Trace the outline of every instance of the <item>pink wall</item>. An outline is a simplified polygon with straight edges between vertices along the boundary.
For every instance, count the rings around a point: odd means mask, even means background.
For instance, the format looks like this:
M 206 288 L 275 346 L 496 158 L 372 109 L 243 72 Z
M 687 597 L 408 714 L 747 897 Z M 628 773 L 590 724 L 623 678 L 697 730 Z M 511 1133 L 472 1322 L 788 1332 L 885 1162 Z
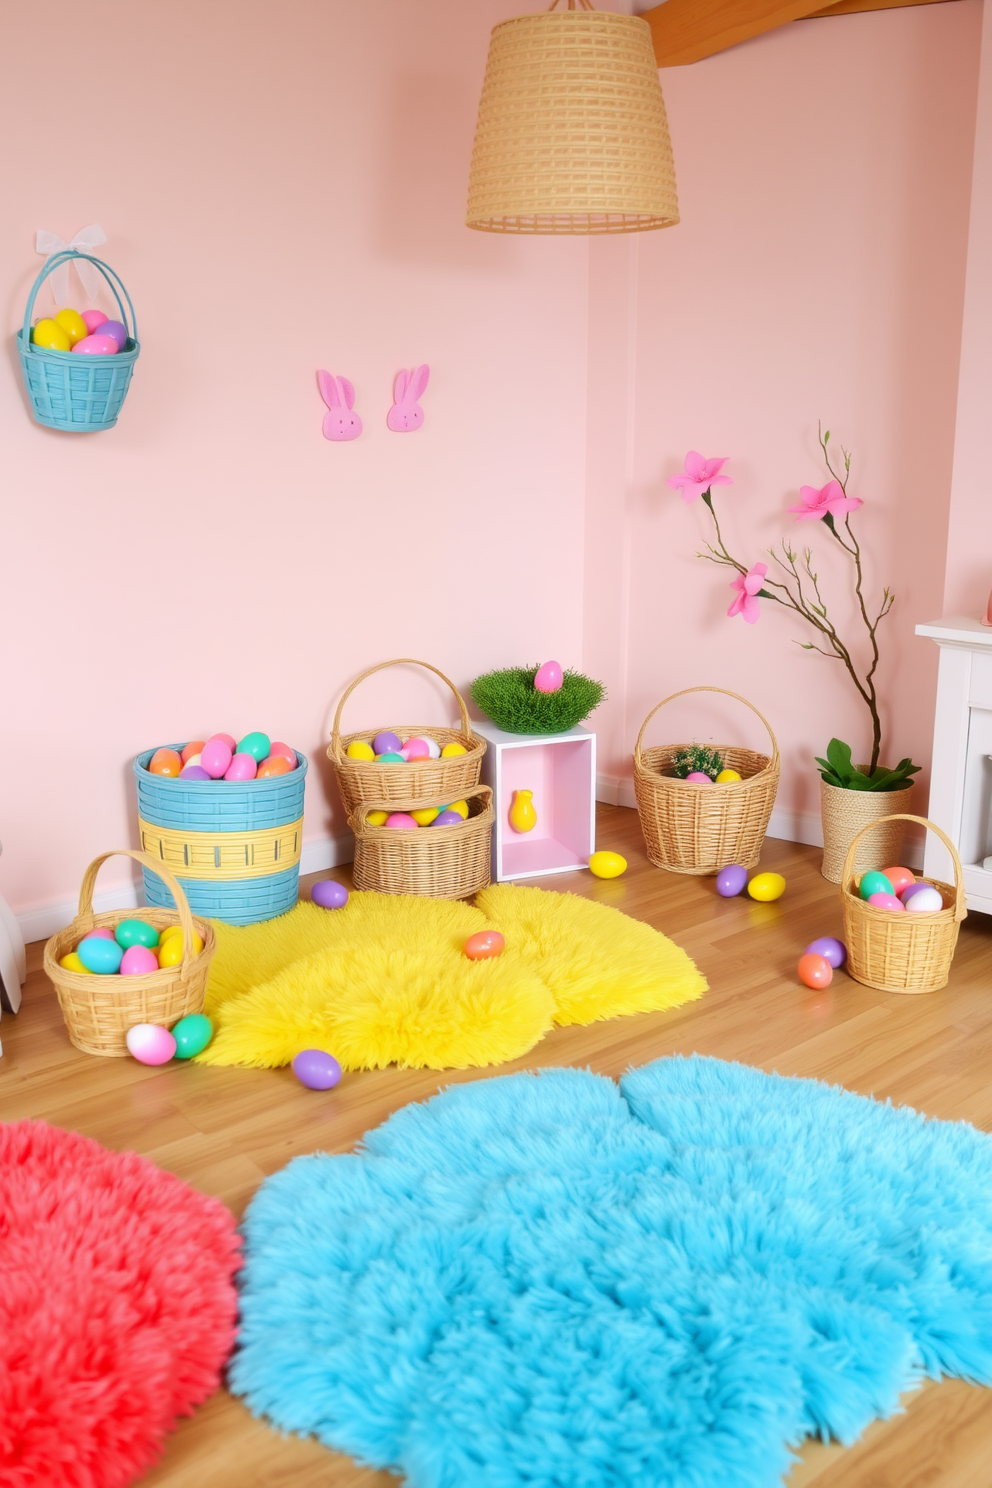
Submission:
M 608 566 L 629 572 L 629 589 L 597 584 L 594 565 L 587 573 L 586 633 L 602 628 L 626 663 L 625 682 L 614 690 L 605 770 L 620 777 L 636 730 L 649 708 L 665 694 L 702 681 L 728 687 L 753 699 L 774 722 L 785 761 L 777 829 L 804 837 L 817 829 L 818 781 L 811 762 L 835 732 L 863 751 L 868 734 L 837 664 L 797 650 L 792 639 L 808 640 L 800 625 L 769 605 L 757 627 L 726 619 L 729 574 L 692 557 L 707 535 L 702 504 L 687 510 L 664 483 L 690 447 L 730 457 L 735 485 L 720 499 L 728 539 L 750 562 L 794 524 L 784 511 L 803 483 L 822 484 L 815 440 L 818 416 L 856 453 L 852 492 L 866 498 L 861 529 L 872 591 L 890 581 L 898 604 L 888 624 L 881 680 L 890 756 L 928 761 L 937 652 L 913 637 L 913 625 L 941 610 L 969 201 L 980 7 L 959 2 L 794 24 L 696 66 L 662 72 L 679 178 L 682 224 L 673 230 L 592 248 L 592 275 L 617 308 L 611 323 L 591 323 L 589 429 L 592 468 L 604 447 L 615 446 L 615 490 L 589 485 L 590 518 L 609 539 Z M 686 706 L 657 722 L 652 741 L 694 736 L 761 741 L 730 703 L 713 711 Z M 824 531 L 803 525 L 831 595 L 843 577 Z M 623 383 L 634 415 L 608 413 L 611 390 Z
M 7 141 L 0 222 L 7 333 L 17 326 L 35 272 L 34 231 L 45 226 L 67 236 L 94 220 L 108 231 L 107 255 L 136 301 L 143 350 L 118 428 L 88 438 L 45 431 L 27 417 L 12 352 L 0 371 L 0 438 L 4 452 L 3 693 L 0 889 L 19 910 L 72 898 L 85 865 L 98 851 L 134 840 L 128 762 L 138 749 L 203 730 L 265 728 L 316 757 L 307 800 L 307 837 L 324 840 L 345 830 L 321 758 L 334 699 L 359 669 L 398 653 L 431 658 L 463 685 L 488 666 L 547 655 L 580 657 L 587 244 L 474 235 L 462 226 L 474 118 L 491 24 L 516 10 L 515 0 L 376 0 L 210 0 L 58 0 L 1 8 L 0 51 L 9 63 L 0 108 Z M 453 707 L 433 686 L 394 676 L 357 700 L 351 721 L 448 721 Z M 367 432 L 350 446 L 323 441 L 315 372 L 320 365 L 353 378 Z M 422 433 L 396 437 L 384 427 L 395 369 L 424 359 L 433 367 Z M 124 864 L 107 868 L 103 888 L 127 877 Z M 71 98 L 87 77 L 85 109 Z

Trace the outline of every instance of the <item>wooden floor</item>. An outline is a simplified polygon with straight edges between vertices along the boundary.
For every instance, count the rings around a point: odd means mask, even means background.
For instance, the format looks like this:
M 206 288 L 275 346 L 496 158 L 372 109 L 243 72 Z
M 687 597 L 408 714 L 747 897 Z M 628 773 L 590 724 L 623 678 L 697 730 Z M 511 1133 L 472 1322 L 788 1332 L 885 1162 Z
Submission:
M 950 1119 L 965 1119 L 992 1130 L 992 918 L 974 914 L 964 925 L 948 990 L 922 998 L 869 992 L 839 972 L 826 992 L 809 992 L 796 980 L 795 965 L 804 945 L 816 936 L 841 933 L 838 890 L 819 876 L 819 851 L 768 839 L 761 866 L 783 872 L 789 881 L 785 898 L 772 906 L 716 897 L 712 882 L 655 871 L 646 861 L 634 812 L 600 806 L 599 846 L 622 850 L 631 865 L 623 879 L 599 882 L 586 872 L 541 879 L 540 886 L 581 893 L 651 923 L 689 951 L 708 979 L 711 992 L 684 1010 L 556 1030 L 524 1059 L 499 1071 L 548 1065 L 585 1065 L 610 1076 L 673 1051 L 705 1053 L 788 1074 L 818 1077 Z M 30 973 L 21 1014 L 2 1021 L 4 1055 L 0 1068 L 0 1120 L 35 1117 L 85 1133 L 111 1147 L 135 1149 L 240 1213 L 261 1180 L 299 1153 L 345 1151 L 396 1108 L 434 1093 L 443 1082 L 486 1077 L 487 1071 L 447 1074 L 390 1070 L 346 1075 L 336 1090 L 322 1095 L 304 1090 L 290 1073 L 176 1066 L 154 1071 L 126 1059 L 86 1058 L 69 1045 L 37 945 L 29 950 Z M 992 1392 L 948 1380 L 905 1399 L 906 1414 L 873 1426 L 853 1449 L 809 1443 L 787 1483 L 794 1488 L 992 1488 Z M 384 1488 L 396 1479 L 363 1470 L 312 1442 L 278 1437 L 223 1391 L 174 1433 L 161 1464 L 143 1481 L 154 1488 L 259 1488 L 291 1483 L 296 1488 Z M 347 868 L 334 874 L 348 884 Z

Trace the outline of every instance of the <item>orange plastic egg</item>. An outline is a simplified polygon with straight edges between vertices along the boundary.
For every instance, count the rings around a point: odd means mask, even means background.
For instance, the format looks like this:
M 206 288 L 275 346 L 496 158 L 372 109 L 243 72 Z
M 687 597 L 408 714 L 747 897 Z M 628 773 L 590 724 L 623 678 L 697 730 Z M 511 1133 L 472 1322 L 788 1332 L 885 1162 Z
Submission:
M 204 746 L 205 740 L 190 741 L 181 752 L 181 760 L 184 765 L 190 762 L 191 758 L 195 756 L 199 756 Z
M 800 959 L 798 965 L 798 974 L 801 981 L 808 987 L 815 990 L 823 989 L 830 985 L 833 977 L 833 968 L 828 960 L 824 956 L 814 953 L 805 953 Z
M 270 755 L 262 761 L 257 770 L 256 779 L 269 778 L 283 775 L 290 772 L 292 768 L 288 759 L 281 755 Z
M 178 777 L 183 766 L 181 758 L 178 752 L 172 749 L 164 747 L 155 751 L 147 767 L 149 772 L 157 775 L 174 778 Z
M 467 939 L 463 947 L 464 953 L 469 959 L 478 960 L 495 958 L 501 954 L 505 947 L 505 938 L 499 931 L 490 930 L 477 932 Z

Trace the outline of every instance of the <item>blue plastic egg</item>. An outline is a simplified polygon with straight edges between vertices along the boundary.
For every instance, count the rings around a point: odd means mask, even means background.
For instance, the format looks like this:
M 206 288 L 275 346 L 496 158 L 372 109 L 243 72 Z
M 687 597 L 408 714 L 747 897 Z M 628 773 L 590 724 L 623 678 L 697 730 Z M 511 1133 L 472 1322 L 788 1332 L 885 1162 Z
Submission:
M 80 959 L 89 972 L 106 975 L 118 973 L 124 953 L 123 949 L 115 940 L 93 937 L 87 937 L 80 942 L 76 949 Z

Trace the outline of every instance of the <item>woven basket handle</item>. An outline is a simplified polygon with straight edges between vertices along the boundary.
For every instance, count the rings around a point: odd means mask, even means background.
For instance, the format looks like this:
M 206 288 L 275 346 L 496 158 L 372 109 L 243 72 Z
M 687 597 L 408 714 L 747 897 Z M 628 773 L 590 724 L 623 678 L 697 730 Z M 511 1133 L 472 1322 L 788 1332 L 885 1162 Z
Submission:
M 415 665 L 423 667 L 435 673 L 451 690 L 458 703 L 462 724 L 462 730 L 466 737 L 473 738 L 473 732 L 463 697 L 451 679 L 436 667 L 429 663 L 411 658 L 399 658 L 379 664 L 363 672 L 347 687 L 340 700 L 336 710 L 333 724 L 331 744 L 335 757 L 342 758 L 340 725 L 344 706 L 352 692 L 366 679 L 380 670 L 399 665 Z
M 640 765 L 643 738 L 650 722 L 660 709 L 678 698 L 692 693 L 707 692 L 721 694 L 735 699 L 751 710 L 761 721 L 768 733 L 772 746 L 771 765 L 779 765 L 779 749 L 773 730 L 765 717 L 755 706 L 742 696 L 726 689 L 704 685 L 683 689 L 662 700 L 650 712 L 641 727 L 635 747 L 634 755 L 635 763 Z
M 363 801 L 347 818 L 353 832 L 364 826 L 367 813 L 374 810 L 384 810 L 391 813 L 397 809 L 394 802 Z M 482 798 L 485 806 L 491 804 L 493 792 L 489 786 L 480 785 L 463 793 L 459 799 L 468 801 L 474 798 Z M 450 798 L 440 797 L 430 799 L 418 800 L 412 809 L 417 810 L 450 805 Z
M 79 909 L 73 927 L 85 931 L 93 927 L 95 920 L 93 909 L 93 892 L 97 875 L 104 863 L 113 856 L 128 856 L 158 876 L 168 888 L 174 897 L 181 927 L 183 956 L 179 969 L 184 977 L 192 964 L 194 927 L 188 901 L 178 881 L 165 865 L 148 853 L 140 850 L 122 849 L 102 854 L 89 865 L 83 879 L 80 892 Z
M 960 857 L 954 844 L 942 829 L 930 820 L 913 814 L 896 813 L 875 820 L 860 829 L 851 842 L 844 865 L 842 876 L 842 891 L 851 892 L 854 886 L 854 866 L 857 844 L 867 831 L 885 822 L 901 820 L 918 824 L 937 835 L 948 850 L 953 863 L 955 879 L 955 902 L 954 911 L 955 919 L 960 922 L 966 917 L 965 891 L 963 881 L 963 869 Z
M 124 306 L 125 300 L 130 314 L 131 338 L 137 341 L 136 321 L 132 303 L 124 285 L 114 270 L 100 259 L 73 249 L 66 249 L 52 255 L 41 269 L 33 285 L 27 302 L 22 335 L 24 344 L 28 344 L 30 337 L 31 319 L 37 295 L 46 278 L 60 265 L 80 258 L 85 259 L 98 269 L 112 290 L 121 316 L 121 320 L 127 330 L 128 319 Z

